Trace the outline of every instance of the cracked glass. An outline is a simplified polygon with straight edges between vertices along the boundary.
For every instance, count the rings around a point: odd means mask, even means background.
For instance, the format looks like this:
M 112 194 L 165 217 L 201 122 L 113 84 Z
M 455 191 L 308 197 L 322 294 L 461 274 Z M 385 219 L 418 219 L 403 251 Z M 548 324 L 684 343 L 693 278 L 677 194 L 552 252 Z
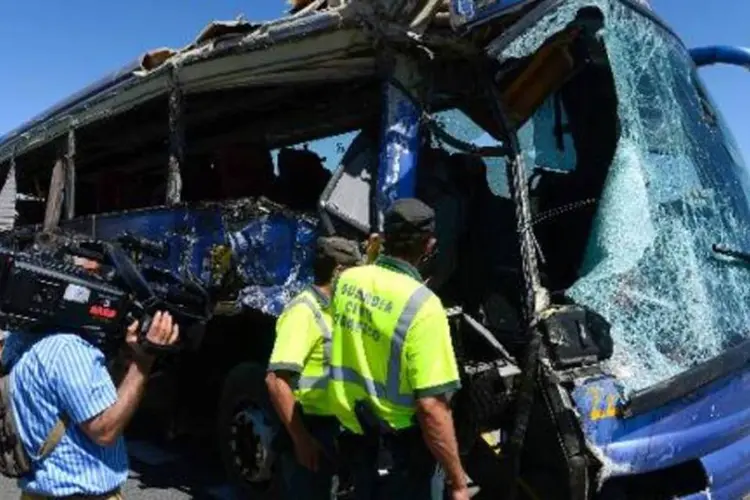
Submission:
M 597 33 L 605 46 L 614 78 L 620 134 L 575 283 L 567 291 L 567 296 L 599 312 L 611 323 L 615 350 L 606 367 L 621 381 L 627 392 L 650 387 L 701 363 L 750 338 L 750 307 L 750 268 L 718 256 L 711 248 L 717 243 L 742 251 L 750 251 L 750 238 L 747 171 L 731 133 L 700 80 L 685 48 L 674 36 L 648 16 L 617 0 L 579 0 L 568 2 L 545 16 L 534 26 L 493 55 L 502 60 L 529 56 L 554 34 L 566 28 L 584 7 L 596 7 L 604 15 L 604 27 Z

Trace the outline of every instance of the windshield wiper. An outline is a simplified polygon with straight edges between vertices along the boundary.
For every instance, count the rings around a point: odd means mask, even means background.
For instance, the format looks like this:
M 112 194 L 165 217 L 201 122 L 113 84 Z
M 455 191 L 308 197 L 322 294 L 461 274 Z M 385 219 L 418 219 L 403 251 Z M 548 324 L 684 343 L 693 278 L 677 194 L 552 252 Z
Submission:
M 750 253 L 732 249 L 724 245 L 720 244 L 712 244 L 712 250 L 716 253 L 722 255 L 728 256 L 744 262 L 750 264 Z

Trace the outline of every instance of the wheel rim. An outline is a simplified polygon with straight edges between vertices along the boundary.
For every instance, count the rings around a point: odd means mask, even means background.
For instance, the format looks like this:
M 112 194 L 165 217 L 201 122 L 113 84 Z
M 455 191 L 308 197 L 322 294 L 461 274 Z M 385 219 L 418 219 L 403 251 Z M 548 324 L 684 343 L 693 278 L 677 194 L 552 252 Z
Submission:
M 247 403 L 238 407 L 231 420 L 229 428 L 229 446 L 232 458 L 232 466 L 244 482 L 251 484 L 255 487 L 264 486 L 269 482 L 272 476 L 272 469 L 273 455 L 270 449 L 271 429 L 263 415 L 262 411 L 250 403 Z

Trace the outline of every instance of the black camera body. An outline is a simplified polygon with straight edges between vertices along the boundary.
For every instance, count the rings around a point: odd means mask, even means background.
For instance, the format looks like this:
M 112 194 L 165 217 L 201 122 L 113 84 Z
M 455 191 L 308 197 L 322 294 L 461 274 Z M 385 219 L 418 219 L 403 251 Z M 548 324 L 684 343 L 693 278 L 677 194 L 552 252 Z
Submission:
M 186 333 L 204 327 L 212 315 L 212 304 L 208 294 L 194 279 L 179 276 L 168 270 L 146 266 L 137 267 L 129 256 L 119 245 L 103 241 L 64 239 L 51 246 L 32 246 L 16 252 L 0 246 L 0 328 L 9 331 L 20 331 L 35 334 L 58 333 L 77 333 L 93 341 L 106 352 L 119 348 L 124 338 L 127 327 L 134 321 L 139 321 L 141 341 L 145 348 L 152 351 L 177 350 L 184 344 L 185 334 L 176 347 L 165 348 L 149 343 L 146 338 L 153 316 L 158 310 L 170 313 L 182 332 Z M 98 263 L 96 272 L 84 268 L 75 263 L 76 256 Z
M 119 328 L 132 307 L 132 298 L 121 288 L 116 287 L 93 274 L 71 264 L 35 259 L 28 255 L 7 253 L 0 255 L 0 322 L 5 330 L 35 333 L 45 333 L 51 330 L 80 332 L 96 334 Z

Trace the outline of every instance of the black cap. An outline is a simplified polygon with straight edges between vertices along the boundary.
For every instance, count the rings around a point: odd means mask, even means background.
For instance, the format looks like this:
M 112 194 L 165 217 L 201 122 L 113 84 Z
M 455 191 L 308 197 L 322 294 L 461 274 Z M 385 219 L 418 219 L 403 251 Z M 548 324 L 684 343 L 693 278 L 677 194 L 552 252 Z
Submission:
M 384 227 L 384 232 L 387 240 L 389 235 L 407 236 L 423 233 L 432 233 L 435 229 L 435 215 L 434 210 L 418 199 L 412 198 L 403 198 L 395 201 L 390 208 L 385 214 Z
M 348 266 L 357 265 L 362 262 L 362 256 L 357 243 L 345 238 L 333 236 L 334 237 L 320 237 L 317 241 L 317 251 L 319 255 L 323 255 L 334 259 L 338 264 Z

